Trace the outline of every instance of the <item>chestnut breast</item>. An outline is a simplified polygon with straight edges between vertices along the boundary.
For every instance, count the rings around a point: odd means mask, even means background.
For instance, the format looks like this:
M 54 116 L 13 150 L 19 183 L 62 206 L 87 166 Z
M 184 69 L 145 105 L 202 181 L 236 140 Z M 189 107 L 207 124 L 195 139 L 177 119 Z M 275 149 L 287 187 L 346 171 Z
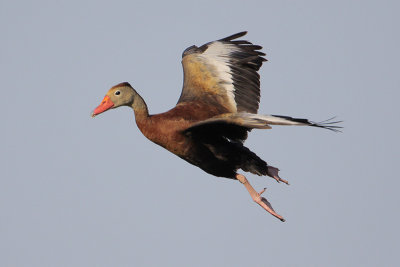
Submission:
M 190 138 L 183 134 L 182 132 L 194 123 L 228 112 L 229 111 L 220 106 L 211 105 L 207 103 L 197 101 L 195 102 L 188 102 L 180 103 L 172 109 L 164 113 L 152 115 L 145 118 L 140 118 L 136 117 L 137 124 L 142 133 L 150 140 L 177 155 L 183 157 L 188 153 L 193 145 Z

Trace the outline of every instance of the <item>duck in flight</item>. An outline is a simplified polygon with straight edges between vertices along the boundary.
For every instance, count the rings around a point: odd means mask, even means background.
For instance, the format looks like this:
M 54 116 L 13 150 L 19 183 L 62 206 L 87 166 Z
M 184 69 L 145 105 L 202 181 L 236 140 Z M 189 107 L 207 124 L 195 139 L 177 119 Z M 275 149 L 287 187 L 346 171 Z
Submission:
M 283 217 L 276 213 L 268 201 L 260 195 L 266 190 L 256 192 L 244 175 L 238 173 L 238 169 L 261 176 L 270 176 L 278 182 L 289 183 L 278 176 L 278 169 L 268 164 L 243 144 L 252 129 L 269 129 L 274 125 L 313 126 L 338 131 L 337 122 L 328 121 L 317 123 L 304 119 L 273 115 L 263 115 L 257 114 L 260 98 L 260 78 L 258 71 L 266 59 L 261 46 L 255 45 L 248 41 L 238 39 L 248 32 L 241 32 L 222 39 L 205 44 L 199 47 L 193 46 L 186 49 L 182 55 L 182 63 L 184 74 L 183 88 L 178 102 L 175 107 L 164 113 L 150 115 L 146 104 L 144 100 L 129 83 L 125 82 L 115 85 L 109 90 L 99 106 L 92 112 L 92 118 L 105 111 L 122 106 L 127 106 L 133 109 L 137 125 L 141 132 L 151 141 L 161 146 L 188 162 L 217 177 L 224 177 L 240 181 L 249 192 L 253 200 L 268 212 L 282 221 Z

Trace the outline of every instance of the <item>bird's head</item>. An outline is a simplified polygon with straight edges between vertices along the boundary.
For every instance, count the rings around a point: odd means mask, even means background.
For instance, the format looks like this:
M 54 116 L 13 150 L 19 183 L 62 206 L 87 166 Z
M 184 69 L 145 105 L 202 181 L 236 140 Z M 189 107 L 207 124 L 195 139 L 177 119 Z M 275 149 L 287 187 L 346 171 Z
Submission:
M 100 105 L 95 108 L 91 115 L 93 117 L 110 109 L 116 108 L 122 106 L 127 106 L 132 105 L 132 104 L 134 100 L 135 92 L 134 90 L 129 83 L 125 82 L 121 83 L 114 86 L 109 90 L 100 104 Z

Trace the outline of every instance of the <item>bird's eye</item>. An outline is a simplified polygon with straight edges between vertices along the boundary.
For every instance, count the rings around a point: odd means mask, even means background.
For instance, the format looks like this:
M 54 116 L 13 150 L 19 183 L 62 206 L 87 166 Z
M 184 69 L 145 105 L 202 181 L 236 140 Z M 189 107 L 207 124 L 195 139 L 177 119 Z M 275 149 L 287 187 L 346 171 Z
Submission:
M 117 91 L 116 90 L 115 95 L 120 95 L 120 91 Z

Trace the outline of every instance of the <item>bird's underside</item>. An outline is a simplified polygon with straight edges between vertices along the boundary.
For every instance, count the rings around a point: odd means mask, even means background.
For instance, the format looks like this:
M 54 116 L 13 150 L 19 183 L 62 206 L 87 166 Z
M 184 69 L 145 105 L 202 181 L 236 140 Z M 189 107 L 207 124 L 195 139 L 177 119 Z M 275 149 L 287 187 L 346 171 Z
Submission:
M 252 129 L 269 129 L 274 125 L 310 126 L 337 131 L 339 127 L 329 120 L 321 123 L 317 123 L 302 119 L 276 115 L 263 115 L 257 114 L 260 97 L 260 83 L 258 71 L 265 60 L 264 53 L 260 51 L 262 47 L 237 38 L 244 36 L 247 32 L 242 32 L 201 46 L 191 46 L 184 51 L 182 57 L 182 63 L 184 74 L 183 88 L 177 105 L 168 112 L 154 115 L 149 115 L 147 107 L 143 99 L 127 82 L 115 86 L 110 89 L 100 105 L 93 111 L 93 117 L 107 110 L 121 106 L 130 106 L 134 111 L 137 124 L 139 128 L 146 137 L 192 164 L 215 176 L 237 179 L 245 186 L 254 201 L 271 214 L 283 221 L 283 217 L 277 214 L 267 200 L 261 196 L 265 189 L 258 194 L 242 174 L 238 174 L 238 169 L 261 176 L 270 176 L 278 182 L 289 183 L 278 176 L 279 169 L 269 165 L 254 153 L 244 146 L 244 142 Z
M 282 221 L 284 221 L 283 217 L 276 213 L 269 202 L 261 196 L 265 189 L 261 192 L 257 193 L 245 176 L 237 173 L 238 169 L 261 176 L 267 175 L 273 178 L 278 182 L 289 184 L 287 181 L 279 177 L 279 169 L 269 165 L 265 161 L 260 158 L 253 152 L 244 146 L 242 142 L 234 141 L 224 137 L 216 138 L 211 129 L 209 133 L 205 132 L 200 135 L 193 134 L 189 137 L 194 139 L 193 144 L 197 144 L 192 149 L 189 158 L 183 158 L 187 161 L 199 167 L 205 171 L 215 176 L 230 178 L 239 180 L 246 188 L 254 201 L 267 211 Z

